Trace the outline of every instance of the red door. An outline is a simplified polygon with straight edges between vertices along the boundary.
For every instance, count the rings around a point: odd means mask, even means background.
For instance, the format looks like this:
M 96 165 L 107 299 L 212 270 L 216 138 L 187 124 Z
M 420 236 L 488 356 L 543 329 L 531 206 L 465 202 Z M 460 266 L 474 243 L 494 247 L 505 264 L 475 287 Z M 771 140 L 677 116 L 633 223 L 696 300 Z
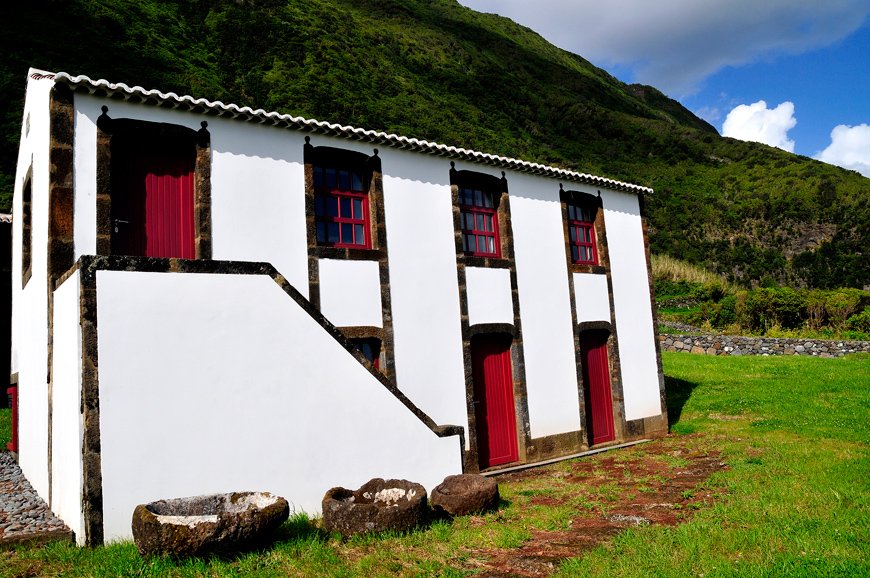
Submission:
M 589 443 L 593 445 L 614 440 L 615 436 L 612 408 L 611 389 L 608 365 L 607 346 L 607 334 L 600 332 L 584 332 L 580 338 L 581 361 L 586 405 L 587 426 L 589 430 Z
M 481 469 L 517 461 L 518 457 L 515 408 L 514 404 L 510 349 L 511 341 L 509 337 L 477 336 L 471 342 L 472 373 L 475 395 L 475 419 L 478 451 Z
M 189 143 L 176 143 L 166 139 L 151 139 L 113 148 L 112 177 L 112 247 L 115 254 L 157 257 L 195 258 L 194 229 L 194 181 L 195 147 Z

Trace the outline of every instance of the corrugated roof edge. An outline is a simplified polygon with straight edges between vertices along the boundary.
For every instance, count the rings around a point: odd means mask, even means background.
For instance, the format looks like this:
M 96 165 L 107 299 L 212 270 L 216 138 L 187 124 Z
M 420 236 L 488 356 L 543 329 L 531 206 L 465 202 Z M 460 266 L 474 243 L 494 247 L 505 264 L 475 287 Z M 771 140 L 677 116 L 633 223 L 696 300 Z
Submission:
M 94 80 L 85 75 L 73 76 L 64 72 L 54 73 L 54 82 L 67 85 L 76 90 L 85 90 L 92 94 L 103 92 L 108 96 L 119 96 L 125 100 L 139 99 L 139 102 L 203 112 L 223 117 L 238 118 L 330 135 L 339 135 L 355 138 L 359 140 L 459 159 L 472 160 L 500 167 L 536 174 L 540 174 L 615 190 L 648 194 L 653 193 L 653 189 L 593 175 L 521 160 L 379 131 L 375 131 L 294 116 L 215 101 L 190 96 L 145 89 L 139 86 L 131 87 L 123 83 L 112 83 L 104 79 Z

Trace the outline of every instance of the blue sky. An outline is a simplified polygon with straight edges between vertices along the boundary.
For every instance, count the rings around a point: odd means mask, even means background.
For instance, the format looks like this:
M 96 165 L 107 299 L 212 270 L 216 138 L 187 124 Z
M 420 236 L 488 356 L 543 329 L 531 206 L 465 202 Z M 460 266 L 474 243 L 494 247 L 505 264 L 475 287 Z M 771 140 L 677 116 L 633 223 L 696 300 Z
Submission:
M 760 142 L 857 170 L 870 177 L 870 2 L 862 0 L 617 0 L 458 0 L 476 11 L 498 13 L 534 30 L 554 44 L 578 54 L 626 82 L 638 82 L 653 85 L 715 126 L 723 135 Z

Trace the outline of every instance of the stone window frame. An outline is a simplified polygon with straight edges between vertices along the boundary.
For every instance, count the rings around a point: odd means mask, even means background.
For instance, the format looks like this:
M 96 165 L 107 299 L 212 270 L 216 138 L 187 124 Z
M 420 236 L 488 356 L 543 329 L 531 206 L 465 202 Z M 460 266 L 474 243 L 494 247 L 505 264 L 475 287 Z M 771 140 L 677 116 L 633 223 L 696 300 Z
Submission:
M 472 256 L 500 258 L 501 254 L 501 247 L 498 223 L 498 208 L 500 197 L 499 187 L 491 188 L 464 183 L 459 185 L 460 224 L 462 229 L 463 252 L 467 255 Z M 480 248 L 482 239 L 485 243 L 484 249 Z M 469 248 L 470 242 L 474 242 L 474 249 Z
M 32 276 L 33 268 L 32 255 L 33 251 L 32 210 L 32 165 L 28 170 L 22 189 L 22 210 L 21 217 L 22 229 L 21 261 L 22 290 L 26 287 Z
M 466 412 L 469 426 L 468 437 L 469 449 L 464 452 L 463 467 L 464 472 L 479 472 L 480 468 L 477 441 L 475 406 L 475 393 L 472 375 L 471 342 L 473 337 L 483 334 L 499 333 L 511 336 L 512 341 L 510 350 L 515 413 L 517 422 L 518 464 L 531 463 L 546 458 L 539 450 L 539 442 L 531 437 L 525 374 L 524 349 L 519 304 L 517 277 L 511 222 L 508 184 L 505 172 L 501 170 L 501 178 L 474 170 L 457 170 L 455 162 L 451 161 L 449 171 L 454 222 L 454 235 L 458 285 L 460 297 L 460 317 L 464 366 L 465 370 Z M 500 249 L 500 257 L 470 255 L 464 252 L 462 234 L 462 215 L 460 205 L 460 186 L 480 184 L 488 188 L 494 188 L 500 193 L 497 202 L 498 234 Z M 513 313 L 512 323 L 469 324 L 466 273 L 466 267 L 474 267 L 508 269 L 510 278 Z
M 450 183 L 453 197 L 455 238 L 457 258 L 468 266 L 507 268 L 514 267 L 513 241 L 511 228 L 508 185 L 505 172 L 501 172 L 501 178 L 488 174 L 470 170 L 456 170 L 454 161 L 450 162 Z M 474 254 L 465 251 L 463 236 L 465 229 L 463 225 L 463 215 L 460 190 L 464 187 L 493 191 L 494 195 L 494 218 L 497 219 L 495 235 L 497 245 L 495 254 Z
M 102 113 L 97 121 L 97 255 L 113 255 L 112 238 L 113 227 L 112 218 L 112 151 L 113 137 L 120 135 L 151 139 L 156 136 L 169 139 L 189 139 L 195 148 L 194 179 L 194 239 L 195 259 L 212 259 L 211 188 L 211 145 L 207 122 L 202 120 L 199 131 L 182 125 L 127 118 L 112 119 L 109 115 L 109 108 L 105 105 L 101 107 Z
M 316 146 L 312 144 L 310 136 L 306 136 L 303 153 L 304 163 L 304 187 L 307 243 L 308 249 L 309 301 L 315 308 L 320 309 L 320 286 L 319 263 L 321 259 L 328 259 L 372 261 L 378 263 L 382 314 L 382 327 L 345 327 L 339 328 L 347 338 L 367 338 L 378 339 L 380 343 L 380 359 L 378 371 L 395 384 L 395 368 L 389 266 L 387 255 L 387 241 L 385 221 L 382 167 L 378 149 L 374 148 L 371 156 L 356 150 L 333 147 L 328 145 Z M 314 169 L 320 162 L 334 167 L 349 166 L 364 167 L 367 172 L 365 179 L 368 184 L 367 199 L 369 248 L 349 246 L 330 246 L 318 244 L 316 232 L 316 193 L 314 185 Z
M 606 273 L 609 264 L 605 229 L 604 214 L 600 193 L 596 196 L 586 192 L 574 190 L 565 190 L 562 184 L 560 184 L 559 198 L 562 212 L 563 232 L 565 245 L 566 259 L 569 266 L 569 271 L 573 273 L 595 273 L 602 274 Z M 595 254 L 595 263 L 575 262 L 572 253 L 572 242 L 570 232 L 572 222 L 569 207 L 573 205 L 587 208 L 594 212 L 593 218 L 591 222 L 593 234 L 593 247 Z
M 369 326 L 347 326 L 338 328 L 347 340 L 358 349 L 368 361 L 372 369 L 382 372 L 386 366 L 385 332 L 382 328 Z M 372 360 L 365 354 L 363 346 L 366 344 L 377 346 L 377 356 Z
M 582 198 L 574 198 L 566 201 L 568 240 L 572 263 L 580 265 L 598 265 L 598 257 L 596 237 L 595 220 L 598 211 L 598 207 Z

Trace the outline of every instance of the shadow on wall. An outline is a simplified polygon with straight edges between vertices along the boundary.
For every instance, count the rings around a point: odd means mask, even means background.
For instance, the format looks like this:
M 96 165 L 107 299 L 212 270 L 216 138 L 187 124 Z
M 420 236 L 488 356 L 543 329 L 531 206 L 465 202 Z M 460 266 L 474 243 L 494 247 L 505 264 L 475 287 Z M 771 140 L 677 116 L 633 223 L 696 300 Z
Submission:
M 667 406 L 669 431 L 679 420 L 684 406 L 694 389 L 698 384 L 670 376 L 665 375 L 666 402 Z

